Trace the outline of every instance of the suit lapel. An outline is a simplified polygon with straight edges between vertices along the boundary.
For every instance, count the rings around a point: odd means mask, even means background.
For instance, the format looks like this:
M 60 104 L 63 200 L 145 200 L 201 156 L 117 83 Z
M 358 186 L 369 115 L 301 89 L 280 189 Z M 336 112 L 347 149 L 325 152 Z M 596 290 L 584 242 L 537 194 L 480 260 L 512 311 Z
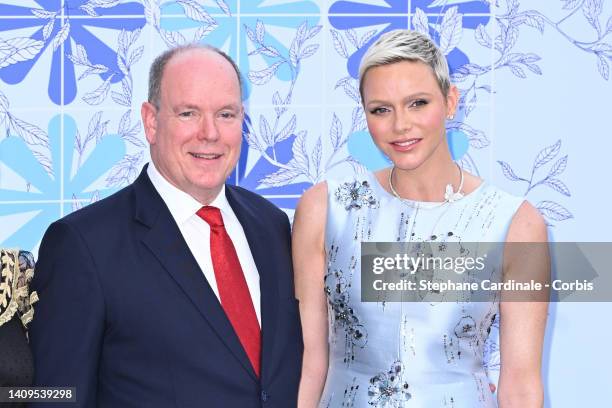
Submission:
M 278 314 L 278 286 L 275 272 L 276 268 L 275 260 L 269 256 L 269 246 L 276 244 L 270 241 L 270 235 L 265 233 L 271 229 L 265 224 L 257 213 L 257 207 L 242 195 L 239 190 L 230 185 L 226 185 L 226 194 L 229 203 L 242 226 L 260 277 L 260 302 L 262 326 L 262 379 L 266 380 L 272 360 Z
M 217 298 L 190 251 L 177 225 L 166 206 L 146 174 L 146 166 L 139 177 L 134 183 L 136 198 L 136 219 L 150 228 L 142 240 L 145 245 L 191 301 L 219 338 L 234 355 L 256 382 L 257 378 L 242 346 Z

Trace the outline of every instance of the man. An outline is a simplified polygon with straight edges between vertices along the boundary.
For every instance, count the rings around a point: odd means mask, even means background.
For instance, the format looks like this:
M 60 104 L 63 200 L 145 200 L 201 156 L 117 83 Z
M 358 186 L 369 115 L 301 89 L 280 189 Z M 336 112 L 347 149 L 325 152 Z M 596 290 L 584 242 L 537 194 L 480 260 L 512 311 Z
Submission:
M 223 184 L 239 159 L 243 115 L 240 78 L 236 65 L 218 49 L 192 45 L 169 50 L 157 58 L 150 71 L 149 101 L 143 104 L 141 112 L 152 160 L 134 183 L 110 197 L 74 213 L 52 224 L 44 236 L 32 289 L 38 291 L 40 299 L 31 329 L 31 340 L 35 361 L 35 384 L 43 386 L 76 386 L 77 403 L 65 406 L 126 408 L 133 407 L 295 407 L 302 354 L 301 328 L 293 289 L 288 216 L 264 199 L 241 188 Z

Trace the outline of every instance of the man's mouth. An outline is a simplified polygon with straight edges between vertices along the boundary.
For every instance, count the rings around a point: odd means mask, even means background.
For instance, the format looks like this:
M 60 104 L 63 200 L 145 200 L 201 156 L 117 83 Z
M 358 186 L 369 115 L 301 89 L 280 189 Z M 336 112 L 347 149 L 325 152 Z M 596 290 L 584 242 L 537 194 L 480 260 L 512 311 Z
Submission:
M 211 153 L 198 153 L 190 152 L 189 154 L 193 156 L 195 158 L 208 160 L 212 160 L 220 158 L 222 155 L 223 154 Z

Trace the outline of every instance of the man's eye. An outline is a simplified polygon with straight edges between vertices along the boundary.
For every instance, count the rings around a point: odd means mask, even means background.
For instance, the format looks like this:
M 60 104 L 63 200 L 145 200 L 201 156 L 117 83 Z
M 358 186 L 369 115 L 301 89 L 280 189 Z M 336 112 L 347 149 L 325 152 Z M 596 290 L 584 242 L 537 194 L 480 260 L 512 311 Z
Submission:
M 183 118 L 191 118 L 195 116 L 195 112 L 193 111 L 184 111 L 179 113 L 179 116 Z
M 221 115 L 220 116 L 225 119 L 231 119 L 236 117 L 236 114 L 235 114 L 231 112 L 223 112 L 219 114 Z
M 371 110 L 370 111 L 371 114 L 378 115 L 388 112 L 390 110 L 384 107 L 379 107 Z

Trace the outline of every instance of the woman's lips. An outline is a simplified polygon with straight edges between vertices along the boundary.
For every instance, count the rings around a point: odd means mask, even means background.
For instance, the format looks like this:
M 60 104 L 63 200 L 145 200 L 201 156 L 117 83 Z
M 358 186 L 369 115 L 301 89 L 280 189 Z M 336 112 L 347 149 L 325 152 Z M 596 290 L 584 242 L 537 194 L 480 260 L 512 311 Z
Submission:
M 409 151 L 415 148 L 415 146 L 423 139 L 417 138 L 413 138 L 415 139 L 410 139 L 406 140 L 391 142 L 391 145 L 395 151 L 404 152 Z

